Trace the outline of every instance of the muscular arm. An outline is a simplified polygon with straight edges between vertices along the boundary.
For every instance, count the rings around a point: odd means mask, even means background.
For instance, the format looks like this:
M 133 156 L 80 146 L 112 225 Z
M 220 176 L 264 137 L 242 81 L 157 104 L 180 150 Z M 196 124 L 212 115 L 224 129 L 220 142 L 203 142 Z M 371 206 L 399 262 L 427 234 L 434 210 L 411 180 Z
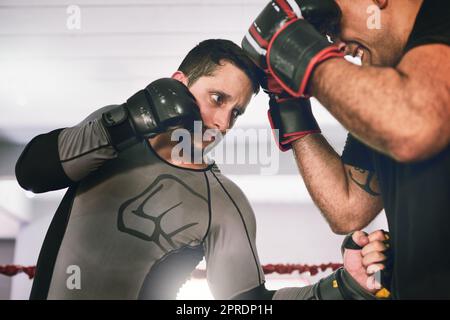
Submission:
M 315 203 L 319 208 L 332 229 L 335 233 L 344 234 L 363 228 L 375 218 L 382 208 L 383 204 L 379 193 L 377 180 L 373 172 L 363 170 L 344 164 L 339 156 L 321 134 L 312 134 L 294 142 L 293 147 L 295 158 L 299 169 L 308 190 Z
M 406 54 L 396 68 L 368 67 L 370 66 L 359 67 L 340 59 L 333 59 L 325 62 L 317 67 L 312 81 L 313 95 L 352 133 L 367 144 L 401 162 L 419 161 L 430 157 L 445 148 L 450 142 L 450 79 L 450 48 L 444 45 L 435 44 L 417 47 Z
M 29 142 L 22 153 L 16 164 L 16 177 L 19 183 L 24 189 L 39 193 L 66 188 L 76 183 L 93 171 L 97 170 L 100 166 L 108 160 L 117 157 L 117 153 L 109 143 L 106 134 L 98 122 L 101 114 L 111 107 L 105 107 L 95 112 L 76 126 L 68 128 L 56 130 L 45 134 L 39 135 Z

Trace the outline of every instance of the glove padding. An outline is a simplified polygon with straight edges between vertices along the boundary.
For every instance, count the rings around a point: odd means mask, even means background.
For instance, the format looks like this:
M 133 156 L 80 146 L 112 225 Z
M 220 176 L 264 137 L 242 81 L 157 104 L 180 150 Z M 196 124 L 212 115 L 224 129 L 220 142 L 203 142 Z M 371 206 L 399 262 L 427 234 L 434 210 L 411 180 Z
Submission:
M 242 41 L 242 47 L 263 71 L 271 77 L 275 77 L 284 90 L 294 97 L 306 96 L 306 89 L 309 78 L 315 66 L 321 62 L 332 57 L 344 55 L 336 46 L 332 46 L 323 35 L 335 33 L 340 20 L 340 10 L 334 0 L 274 0 L 267 5 L 256 19 Z M 269 84 L 268 91 L 274 91 Z M 261 87 L 265 88 L 263 82 Z
M 274 134 L 274 137 L 280 150 L 284 152 L 292 148 L 292 142 L 293 142 L 311 133 L 320 133 L 321 131 L 312 113 L 309 99 L 298 98 L 282 99 L 278 100 L 272 97 L 269 102 L 268 118 Z
M 310 24 L 305 20 L 299 19 L 287 24 L 271 39 L 267 53 L 267 62 L 269 71 L 285 91 L 295 97 L 309 97 L 308 84 L 315 68 L 321 63 L 331 58 L 344 57 L 344 53 L 336 46 L 331 44 Z
M 139 91 L 127 100 L 127 102 L 107 112 L 102 115 L 102 123 L 108 135 L 111 145 L 119 151 L 123 150 L 137 143 L 145 138 L 149 138 L 175 127 L 183 127 L 189 130 L 193 130 L 194 121 L 201 121 L 200 113 L 195 98 L 184 84 L 174 79 L 168 78 L 162 78 L 151 83 L 144 89 Z

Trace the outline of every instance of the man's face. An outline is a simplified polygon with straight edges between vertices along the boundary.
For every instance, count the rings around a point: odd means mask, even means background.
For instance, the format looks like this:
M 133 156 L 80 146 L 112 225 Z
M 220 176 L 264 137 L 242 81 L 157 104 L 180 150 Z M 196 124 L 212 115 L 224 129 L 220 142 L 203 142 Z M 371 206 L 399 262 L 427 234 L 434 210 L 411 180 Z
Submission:
M 403 37 L 394 26 L 398 25 L 393 23 L 394 15 L 392 1 L 386 7 L 376 13 L 377 7 L 373 0 L 335 0 L 342 12 L 341 29 L 339 40 L 346 44 L 346 54 L 360 57 L 363 65 L 393 66 L 397 63 L 401 56 L 403 47 L 407 37 Z M 378 14 L 379 27 L 375 26 L 376 19 Z
M 234 124 L 238 116 L 243 114 L 252 97 L 253 93 L 251 81 L 243 71 L 228 61 L 224 61 L 217 67 L 212 76 L 203 76 L 193 83 L 189 88 L 197 101 L 205 129 L 212 129 L 220 131 L 224 135 Z M 204 141 L 202 147 L 202 149 L 214 141 Z M 179 79 L 186 84 L 186 79 Z

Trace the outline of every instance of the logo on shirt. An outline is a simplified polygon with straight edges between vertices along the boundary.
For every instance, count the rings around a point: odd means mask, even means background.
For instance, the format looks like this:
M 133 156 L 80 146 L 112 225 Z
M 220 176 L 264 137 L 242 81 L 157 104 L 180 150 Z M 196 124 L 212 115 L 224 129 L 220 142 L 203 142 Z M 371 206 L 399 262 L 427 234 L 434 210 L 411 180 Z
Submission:
M 128 200 L 121 205 L 119 209 L 118 220 L 118 229 L 123 232 L 143 240 L 152 242 L 158 246 L 162 251 L 167 252 L 179 247 L 174 239 L 177 235 L 181 239 L 185 239 L 188 243 L 197 240 L 202 240 L 204 234 L 196 234 L 196 229 L 192 229 L 194 226 L 199 224 L 200 219 L 205 220 L 204 215 L 198 214 L 194 214 L 200 212 L 202 203 L 207 208 L 208 200 L 192 188 L 179 178 L 168 174 L 164 174 L 157 177 L 154 182 L 139 195 Z

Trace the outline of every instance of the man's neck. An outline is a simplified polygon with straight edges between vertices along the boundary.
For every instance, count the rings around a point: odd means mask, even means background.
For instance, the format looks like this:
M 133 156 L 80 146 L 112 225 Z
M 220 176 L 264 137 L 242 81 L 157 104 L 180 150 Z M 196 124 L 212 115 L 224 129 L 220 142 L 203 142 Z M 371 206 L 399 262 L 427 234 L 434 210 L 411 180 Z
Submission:
M 167 132 L 160 134 L 155 137 L 148 140 L 151 146 L 156 153 L 164 160 L 176 166 L 185 168 L 198 169 L 202 169 L 207 168 L 208 164 L 204 162 L 200 163 L 194 163 L 191 161 L 184 161 L 180 159 L 174 159 L 172 156 L 172 149 L 179 143 L 176 141 L 172 141 L 170 132 Z
M 396 10 L 397 12 L 401 12 L 401 14 L 397 14 L 396 18 L 393 22 L 397 23 L 404 37 L 403 42 L 404 40 L 405 45 L 412 31 L 416 21 L 416 19 L 421 8 L 424 0 L 420 0 L 410 1 L 409 0 L 405 2 L 398 2 L 395 4 L 400 6 Z

